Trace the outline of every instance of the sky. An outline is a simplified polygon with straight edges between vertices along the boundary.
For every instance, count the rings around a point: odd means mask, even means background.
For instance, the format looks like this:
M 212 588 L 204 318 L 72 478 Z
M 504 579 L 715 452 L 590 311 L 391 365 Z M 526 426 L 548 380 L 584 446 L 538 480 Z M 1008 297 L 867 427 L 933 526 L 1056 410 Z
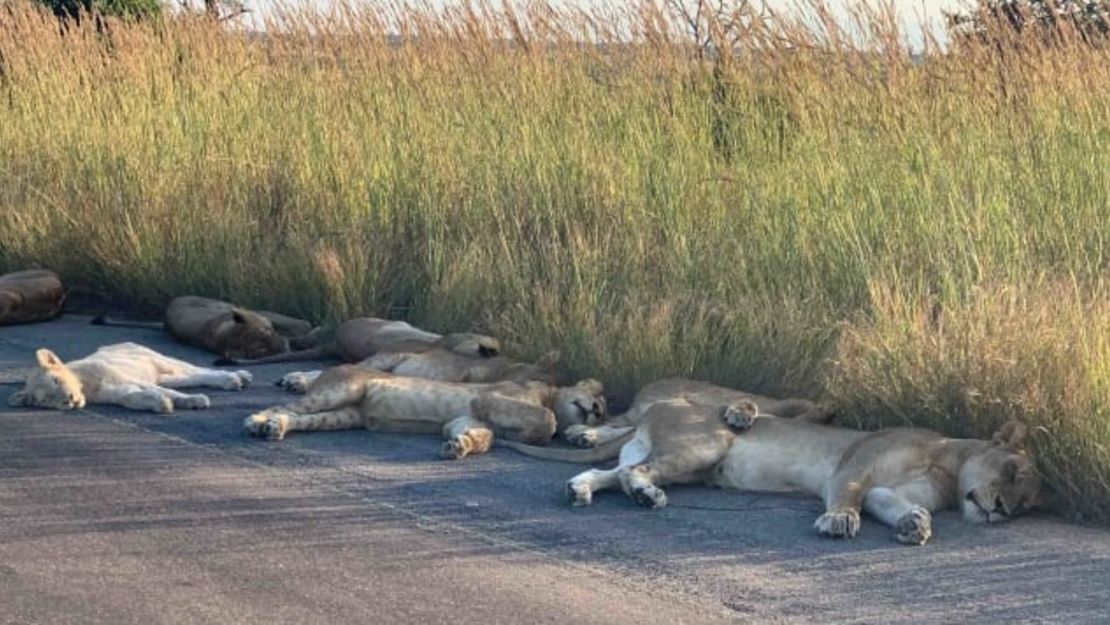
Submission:
M 907 37 L 912 48 L 919 49 L 922 41 L 922 23 L 930 23 L 938 27 L 942 22 L 942 10 L 952 11 L 968 5 L 968 0 L 891 0 L 905 25 Z M 245 0 L 246 4 L 256 16 L 264 15 L 279 3 L 287 5 L 303 2 L 325 9 L 333 0 Z M 565 4 L 583 6 L 619 6 L 623 3 L 619 0 L 550 0 L 554 5 Z M 795 0 L 751 0 L 755 2 L 763 2 L 776 11 L 792 11 L 797 4 Z M 861 0 L 827 0 L 832 7 L 844 14 L 846 8 Z M 413 4 L 425 3 L 433 7 L 456 4 L 456 0 L 415 0 Z M 391 0 L 347 0 L 355 3 L 364 2 L 371 4 L 392 4 Z

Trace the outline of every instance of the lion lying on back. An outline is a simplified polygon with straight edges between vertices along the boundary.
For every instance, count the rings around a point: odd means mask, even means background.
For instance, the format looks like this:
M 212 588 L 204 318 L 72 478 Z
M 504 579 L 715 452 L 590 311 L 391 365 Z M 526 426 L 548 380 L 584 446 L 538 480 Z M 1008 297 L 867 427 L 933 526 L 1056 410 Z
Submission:
M 959 508 L 968 522 L 1003 522 L 1040 504 L 1042 487 L 1024 447 L 1026 427 L 1017 421 L 1007 422 L 990 441 L 948 438 L 928 430 L 901 428 L 867 432 L 823 425 L 820 419 L 798 418 L 786 419 L 764 414 L 749 400 L 722 406 L 696 405 L 680 399 L 653 403 L 643 413 L 633 436 L 618 451 L 612 443 L 596 450 L 565 450 L 561 456 L 545 455 L 552 450 L 509 445 L 531 455 L 567 460 L 597 461 L 619 455 L 619 466 L 610 470 L 590 469 L 567 482 L 567 493 L 574 505 L 590 505 L 595 491 L 620 488 L 641 505 L 656 508 L 667 505 L 662 485 L 699 482 L 751 491 L 802 492 L 824 498 L 826 511 L 815 521 L 815 530 L 827 537 L 854 537 L 859 530 L 862 511 L 893 528 L 899 542 L 922 545 L 932 536 L 932 510 Z
M 475 384 L 454 383 L 406 377 L 345 365 L 325 370 L 311 385 L 306 396 L 286 405 L 271 408 L 246 418 L 244 429 L 248 434 L 279 440 L 292 431 L 334 430 L 365 427 L 371 430 L 422 433 L 442 432 L 446 439 L 442 452 L 443 457 L 455 459 L 489 450 L 495 436 L 530 444 L 547 444 L 556 433 L 573 425 L 596 424 L 606 415 L 601 383 L 586 379 L 571 387 L 555 387 L 540 382 Z
M 13 406 L 41 407 L 62 410 L 83 408 L 87 404 L 113 404 L 136 410 L 169 413 L 177 409 L 206 409 L 210 403 L 207 396 L 200 394 L 185 394 L 173 389 L 195 387 L 209 387 L 228 390 L 240 390 L 251 382 L 251 374 L 245 371 L 230 372 L 197 367 L 183 361 L 168 357 L 136 343 L 121 343 L 102 347 L 89 356 L 66 363 L 48 349 L 39 349 L 36 353 L 38 367 L 29 375 L 23 388 L 9 397 L 9 404 Z

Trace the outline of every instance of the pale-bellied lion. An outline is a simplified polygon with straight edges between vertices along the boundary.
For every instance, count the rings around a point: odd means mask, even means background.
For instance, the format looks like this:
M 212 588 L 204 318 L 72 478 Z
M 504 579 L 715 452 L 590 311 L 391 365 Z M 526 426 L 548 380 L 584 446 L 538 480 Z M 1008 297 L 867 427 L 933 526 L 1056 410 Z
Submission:
M 0 275 L 0 325 L 27 323 L 49 320 L 61 314 L 63 304 L 65 300 L 65 293 L 62 282 L 56 273 L 48 270 L 28 270 Z
M 776 399 L 713 384 L 708 382 L 678 377 L 656 380 L 648 384 L 639 391 L 627 411 L 597 427 L 581 426 L 570 428 L 565 437 L 570 444 L 580 447 L 593 447 L 615 441 L 627 440 L 648 410 L 658 402 L 682 400 L 695 405 L 717 407 L 747 400 L 754 402 L 762 413 L 767 413 L 787 418 L 797 418 L 817 422 L 828 422 L 834 416 L 828 407 L 802 398 Z
M 473 384 L 446 382 L 399 376 L 349 365 L 326 369 L 310 387 L 307 395 L 286 405 L 274 407 L 248 417 L 243 424 L 246 433 L 271 439 L 281 439 L 291 432 L 366 428 L 379 431 L 422 433 L 442 433 L 447 440 L 442 449 L 443 457 L 455 459 L 488 451 L 495 436 L 534 445 L 547 444 L 556 433 L 572 425 L 597 423 L 605 417 L 606 411 L 601 383 L 587 379 L 569 387 L 554 387 L 540 382 Z
M 750 491 L 801 492 L 823 498 L 826 510 L 813 525 L 822 536 L 854 537 L 859 530 L 862 511 L 894 529 L 897 540 L 907 544 L 925 544 L 932 534 L 932 511 L 949 508 L 959 508 L 968 522 L 1003 522 L 1040 504 L 1041 483 L 1024 448 L 1026 427 L 1016 420 L 1005 423 L 990 441 L 949 438 L 927 430 L 900 427 L 868 433 L 801 420 L 756 414 L 753 406 L 736 405 L 712 408 L 679 401 L 659 403 L 647 410 L 633 437 L 619 451 L 619 467 L 609 470 L 588 470 L 568 481 L 567 492 L 574 505 L 588 505 L 598 490 L 620 488 L 640 504 L 652 507 L 667 505 L 662 485 L 696 482 Z M 577 450 L 597 461 L 608 450 Z M 726 428 L 739 434 L 728 435 Z
M 332 341 L 318 347 L 255 359 L 230 359 L 228 364 L 251 365 L 337 357 L 348 363 L 355 363 L 381 353 L 414 354 L 442 350 L 466 357 L 483 358 L 496 357 L 500 352 L 500 343 L 495 338 L 484 335 L 471 333 L 453 333 L 443 335 L 423 330 L 403 321 L 389 320 L 371 317 L 361 317 L 348 320 L 337 327 Z
M 380 352 L 358 362 L 356 366 L 365 369 L 387 372 L 402 376 L 449 382 L 472 383 L 487 383 L 503 381 L 520 382 L 536 381 L 552 385 L 557 385 L 556 367 L 559 357 L 559 352 L 549 352 L 534 363 L 518 362 L 503 356 L 477 357 L 460 354 L 441 348 L 417 353 L 388 351 Z M 304 393 L 323 371 L 288 372 L 276 385 L 293 392 Z
M 113 325 L 164 329 L 179 341 L 219 355 L 224 359 L 260 358 L 309 348 L 316 344 L 319 330 L 307 321 L 268 311 L 252 311 L 224 301 L 195 296 L 181 296 L 169 301 L 162 324 L 118 321 L 99 317 L 91 322 L 96 325 Z
M 37 367 L 29 375 L 23 388 L 9 397 L 9 405 L 65 410 L 82 408 L 87 404 L 112 404 L 135 410 L 170 413 L 177 409 L 200 409 L 210 407 L 209 398 L 202 394 L 184 394 L 174 388 L 208 387 L 227 390 L 241 390 L 251 382 L 251 373 L 244 371 L 222 371 L 200 367 L 166 356 L 146 347 L 133 343 L 122 343 L 102 347 L 89 356 L 66 363 L 47 348 L 36 351 Z

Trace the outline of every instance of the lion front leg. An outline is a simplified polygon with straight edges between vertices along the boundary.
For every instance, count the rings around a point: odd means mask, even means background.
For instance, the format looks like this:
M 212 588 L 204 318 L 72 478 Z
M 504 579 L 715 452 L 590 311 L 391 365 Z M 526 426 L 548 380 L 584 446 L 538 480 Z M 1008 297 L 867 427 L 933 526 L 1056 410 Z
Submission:
M 317 370 L 315 371 L 307 371 L 291 372 L 283 376 L 276 384 L 279 387 L 290 392 L 301 394 L 307 393 L 309 388 L 314 381 L 321 375 L 322 371 Z
M 471 403 L 471 412 L 475 420 L 485 424 L 499 435 L 518 442 L 535 445 L 546 445 L 554 437 L 557 426 L 555 414 L 548 408 L 521 400 L 497 395 L 484 395 L 474 399 Z
M 932 519 L 930 511 L 925 507 L 912 502 L 890 488 L 877 487 L 870 490 L 864 500 L 864 509 L 874 518 L 895 529 L 897 539 L 904 544 L 924 545 L 932 535 Z
M 173 399 L 161 389 L 152 385 L 125 384 L 113 386 L 102 387 L 94 398 L 90 398 L 93 403 L 118 405 L 132 410 L 145 411 L 166 414 L 172 413 L 175 407 Z
M 468 416 L 464 416 L 452 420 L 444 426 L 443 433 L 446 440 L 441 447 L 441 457 L 454 460 L 460 459 L 469 455 L 487 452 L 493 444 L 494 432 L 485 424 L 478 420 Z
M 826 488 L 826 512 L 815 521 L 814 527 L 820 535 L 833 538 L 852 538 L 858 533 L 861 523 L 860 513 L 865 493 L 867 492 L 866 478 L 851 471 L 839 471 L 832 476 Z

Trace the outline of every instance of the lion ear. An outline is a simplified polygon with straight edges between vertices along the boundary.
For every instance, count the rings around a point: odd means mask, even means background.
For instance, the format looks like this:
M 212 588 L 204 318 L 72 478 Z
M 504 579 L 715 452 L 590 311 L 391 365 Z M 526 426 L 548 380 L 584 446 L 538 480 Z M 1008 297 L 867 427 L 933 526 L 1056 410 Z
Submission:
M 246 314 L 244 310 L 240 308 L 232 308 L 232 319 L 235 323 L 239 324 L 243 324 L 247 323 L 247 318 Z
M 25 391 L 20 390 L 9 396 L 8 401 L 8 405 L 15 407 L 25 406 L 29 405 L 30 395 Z
M 41 348 L 36 351 L 36 358 L 40 368 L 47 369 L 63 366 L 63 362 L 55 353 L 50 350 L 45 348 Z
M 992 437 L 992 443 L 997 446 L 1010 451 L 1017 451 L 1023 448 L 1028 429 L 1023 423 L 1015 419 L 1011 419 L 1004 424 L 996 431 Z

